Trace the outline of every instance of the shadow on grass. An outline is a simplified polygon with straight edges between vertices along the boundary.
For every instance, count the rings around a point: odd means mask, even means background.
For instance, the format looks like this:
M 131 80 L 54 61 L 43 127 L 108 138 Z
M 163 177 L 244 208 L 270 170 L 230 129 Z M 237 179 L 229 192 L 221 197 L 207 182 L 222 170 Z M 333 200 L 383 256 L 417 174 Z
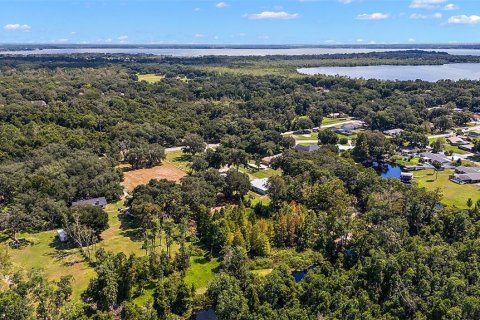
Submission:
M 190 162 L 192 160 L 192 156 L 189 154 L 183 154 L 179 156 L 178 156 L 173 159 L 173 161 L 180 162 Z
M 205 257 L 196 257 L 192 259 L 194 263 L 199 265 L 203 265 L 207 264 L 211 262 L 211 260 L 210 260 Z M 218 273 L 220 270 L 220 266 L 218 266 L 212 269 L 213 274 L 214 273 Z
M 134 218 L 123 215 L 119 215 L 120 227 L 121 232 L 119 233 L 122 235 L 129 238 L 133 241 L 138 241 L 142 239 L 143 238 L 142 231 L 137 223 Z

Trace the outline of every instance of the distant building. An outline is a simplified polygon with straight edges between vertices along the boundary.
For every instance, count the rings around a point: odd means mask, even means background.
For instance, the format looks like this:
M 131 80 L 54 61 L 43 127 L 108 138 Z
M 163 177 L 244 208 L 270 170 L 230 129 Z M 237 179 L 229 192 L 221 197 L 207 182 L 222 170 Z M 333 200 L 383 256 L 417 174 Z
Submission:
M 455 168 L 455 172 L 458 174 L 471 174 L 480 173 L 480 168 L 475 167 L 459 166 Z
M 428 152 L 426 152 L 421 154 L 422 158 L 428 162 L 432 163 L 434 161 L 439 161 L 442 165 L 443 166 L 448 165 L 453 161 L 450 159 L 443 154 L 439 154 Z
M 95 198 L 83 200 L 76 201 L 72 203 L 72 207 L 83 205 L 91 205 L 100 207 L 103 209 L 105 209 L 107 202 L 105 197 L 98 197 L 100 198 Z
M 48 106 L 46 102 L 43 100 L 33 100 L 35 101 L 30 101 L 33 106 L 38 107 L 46 107 Z
M 304 145 L 299 144 L 295 146 L 294 149 L 299 152 L 305 152 L 309 153 L 317 151 L 319 148 L 319 146 L 315 144 L 305 145 Z
M 467 151 L 472 152 L 474 148 L 474 145 L 470 143 L 469 144 L 461 145 L 460 144 L 459 149 Z
M 453 177 L 450 178 L 451 181 L 461 184 L 467 184 L 480 183 L 480 173 L 468 173 L 466 174 L 454 174 Z
M 395 136 L 399 136 L 404 130 L 399 128 L 395 129 L 387 130 L 383 131 L 383 132 L 385 135 L 395 137 Z
M 453 146 L 457 146 L 469 144 L 469 142 L 464 140 L 461 138 L 457 136 L 453 137 L 451 137 L 447 138 L 447 141 Z
M 268 156 L 270 157 L 265 157 L 261 159 L 261 164 L 266 166 L 270 166 L 272 161 L 276 158 L 281 156 L 283 154 L 276 154 L 278 155 Z
M 61 242 L 66 242 L 68 238 L 66 233 L 63 229 L 59 229 L 58 231 L 57 229 L 57 234 L 60 241 Z
M 468 136 L 474 138 L 480 138 L 480 131 L 478 130 L 473 130 L 468 132 Z
M 265 195 L 267 192 L 268 187 L 267 189 L 268 178 L 264 178 L 260 179 L 255 179 L 250 182 L 252 191 L 253 191 L 261 195 Z

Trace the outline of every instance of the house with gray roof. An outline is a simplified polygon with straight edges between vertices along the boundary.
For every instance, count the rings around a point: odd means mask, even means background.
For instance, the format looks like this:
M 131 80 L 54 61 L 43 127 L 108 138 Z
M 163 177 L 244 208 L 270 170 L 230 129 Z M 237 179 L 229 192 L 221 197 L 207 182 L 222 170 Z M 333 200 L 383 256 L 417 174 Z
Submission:
M 438 161 L 444 166 L 451 164 L 452 160 L 443 154 L 439 153 L 438 153 L 425 152 L 421 154 L 422 159 L 423 159 L 428 162 L 431 163 L 434 161 Z
M 452 181 L 461 184 L 469 184 L 480 183 L 480 173 L 468 173 L 464 174 L 455 174 L 449 179 Z
M 317 151 L 319 148 L 320 147 L 316 144 L 305 145 L 297 144 L 294 148 L 296 151 L 301 152 L 307 152 L 309 153 Z
M 72 207 L 83 205 L 89 205 L 101 207 L 103 209 L 105 209 L 107 202 L 105 197 L 100 197 L 98 198 L 94 198 L 82 200 L 79 200 L 72 203 Z

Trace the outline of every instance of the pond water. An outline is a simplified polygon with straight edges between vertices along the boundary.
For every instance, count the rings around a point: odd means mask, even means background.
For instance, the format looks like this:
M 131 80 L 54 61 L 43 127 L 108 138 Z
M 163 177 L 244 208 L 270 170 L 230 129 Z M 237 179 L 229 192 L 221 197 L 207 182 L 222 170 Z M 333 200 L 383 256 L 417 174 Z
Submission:
M 373 168 L 379 173 L 382 178 L 395 178 L 400 179 L 401 173 L 402 172 L 401 167 L 395 164 L 380 164 L 374 163 Z
M 292 275 L 297 283 L 304 279 L 306 275 L 307 272 L 303 271 L 296 271 L 292 272 Z
M 458 63 L 458 64 L 406 66 L 390 65 L 367 66 L 345 67 L 329 67 L 307 68 L 301 68 L 297 70 L 300 73 L 310 75 L 316 75 L 320 74 L 334 76 L 338 75 L 354 78 L 374 79 L 385 80 L 399 80 L 403 81 L 420 79 L 425 81 L 434 82 L 446 79 L 455 81 L 460 80 L 480 80 L 480 63 Z

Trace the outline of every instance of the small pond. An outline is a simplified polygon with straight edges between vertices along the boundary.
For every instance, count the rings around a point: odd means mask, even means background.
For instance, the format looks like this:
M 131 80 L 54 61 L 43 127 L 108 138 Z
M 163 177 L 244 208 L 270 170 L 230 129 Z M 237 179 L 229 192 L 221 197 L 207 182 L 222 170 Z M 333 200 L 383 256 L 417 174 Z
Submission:
M 386 163 L 378 164 L 379 163 L 374 163 L 372 167 L 379 173 L 382 178 L 395 178 L 400 179 L 401 174 L 402 170 L 401 167 L 395 164 Z

